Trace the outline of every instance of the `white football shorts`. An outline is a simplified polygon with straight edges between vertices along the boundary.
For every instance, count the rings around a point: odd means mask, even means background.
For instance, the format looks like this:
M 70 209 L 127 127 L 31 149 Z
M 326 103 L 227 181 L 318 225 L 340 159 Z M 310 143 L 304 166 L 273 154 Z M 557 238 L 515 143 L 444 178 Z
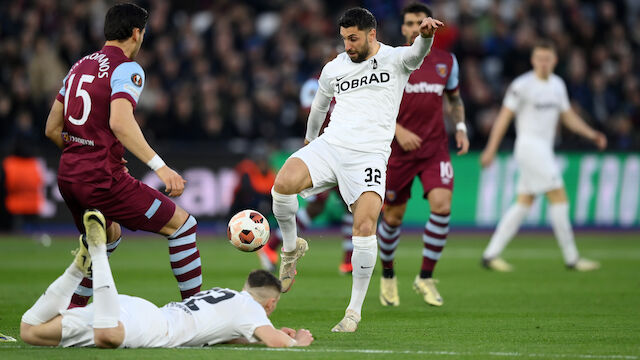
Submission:
M 330 144 L 320 137 L 292 154 L 290 158 L 299 158 L 305 163 L 309 170 L 313 186 L 304 190 L 299 194 L 305 199 L 337 186 L 345 203 L 351 212 L 351 205 L 365 192 L 371 191 L 377 193 L 383 201 L 385 197 L 387 158 L 382 154 L 357 151 L 345 148 L 341 146 Z
M 150 302 L 141 298 L 124 295 L 118 295 L 118 300 L 120 304 L 120 320 L 123 324 L 125 331 L 125 338 L 120 348 L 161 347 L 165 347 L 168 342 L 168 323 L 161 309 Z M 94 308 L 93 303 L 81 308 L 75 308 L 67 310 L 61 312 L 62 317 L 62 335 L 59 347 L 88 347 L 95 346 L 92 324 Z
M 517 193 L 534 195 L 543 194 L 549 191 L 565 187 L 562 176 L 555 159 L 552 149 L 547 145 L 540 142 L 526 140 L 528 141 L 516 141 L 514 156 L 519 168 L 519 177 L 517 185 Z

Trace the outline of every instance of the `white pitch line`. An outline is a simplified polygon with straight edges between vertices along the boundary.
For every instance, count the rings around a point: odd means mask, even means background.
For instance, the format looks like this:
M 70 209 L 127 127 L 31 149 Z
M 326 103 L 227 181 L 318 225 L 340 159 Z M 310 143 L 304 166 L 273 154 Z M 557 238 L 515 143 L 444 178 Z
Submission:
M 531 353 L 505 352 L 489 352 L 485 353 L 467 352 L 443 351 L 399 350 L 365 349 L 328 349 L 296 348 L 239 347 L 215 346 L 215 349 L 225 350 L 246 351 L 265 351 L 288 352 L 330 353 L 351 353 L 374 354 L 395 354 L 418 355 L 438 355 L 461 356 L 473 356 L 486 355 L 500 357 L 522 357 L 561 358 L 601 359 L 615 359 L 636 360 L 640 358 L 634 355 L 606 355 L 584 354 L 553 354 Z
M 584 354 L 555 354 L 533 353 L 503 352 L 489 352 L 485 353 L 479 352 L 434 351 L 408 350 L 359 349 L 329 349 L 299 348 L 279 348 L 257 347 L 241 347 L 219 346 L 211 347 L 179 347 L 180 349 L 199 350 L 222 350 L 245 351 L 285 352 L 316 353 L 347 353 L 370 354 L 429 355 L 466 356 L 477 356 L 486 355 L 498 357 L 518 357 L 541 358 L 569 358 L 592 359 L 613 359 L 636 360 L 640 359 L 640 356 L 630 355 L 606 355 Z M 12 345 L 0 345 L 0 349 L 26 349 L 26 346 Z

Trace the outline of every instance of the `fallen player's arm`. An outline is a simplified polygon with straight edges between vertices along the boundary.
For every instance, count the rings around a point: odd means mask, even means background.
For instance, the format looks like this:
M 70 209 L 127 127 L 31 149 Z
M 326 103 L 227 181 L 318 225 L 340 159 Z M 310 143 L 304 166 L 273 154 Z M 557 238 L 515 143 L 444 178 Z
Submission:
M 561 119 L 563 124 L 573 132 L 578 134 L 590 140 L 595 143 L 597 147 L 601 150 L 605 149 L 607 145 L 607 141 L 604 134 L 591 128 L 586 122 L 571 109 L 561 113 Z
M 63 103 L 56 99 L 53 104 L 47 119 L 45 129 L 45 135 L 57 146 L 61 149 L 65 148 L 64 147 L 64 143 L 62 138 L 62 134 L 64 123 L 63 111 L 64 109 Z
M 294 337 L 289 336 L 284 331 L 277 329 L 270 325 L 266 325 L 255 328 L 254 335 L 269 347 L 283 347 L 304 346 L 308 346 L 314 339 L 309 330 L 301 329 L 297 331 Z
M 246 338 L 242 337 L 234 339 L 233 339 L 227 342 L 227 344 L 248 344 L 250 343 Z

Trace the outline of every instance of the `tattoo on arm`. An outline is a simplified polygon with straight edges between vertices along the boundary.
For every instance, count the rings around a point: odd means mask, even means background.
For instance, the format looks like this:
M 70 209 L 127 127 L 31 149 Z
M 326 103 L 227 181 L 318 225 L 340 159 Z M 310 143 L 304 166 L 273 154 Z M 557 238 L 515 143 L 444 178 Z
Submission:
M 464 104 L 460 95 L 458 92 L 447 95 L 451 107 L 450 110 L 450 115 L 454 125 L 465 121 Z

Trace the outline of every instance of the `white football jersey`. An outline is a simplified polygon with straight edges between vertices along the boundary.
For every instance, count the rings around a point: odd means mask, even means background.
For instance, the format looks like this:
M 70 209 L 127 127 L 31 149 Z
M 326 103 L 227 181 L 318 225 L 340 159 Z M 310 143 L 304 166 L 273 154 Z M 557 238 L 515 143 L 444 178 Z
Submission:
M 161 308 L 168 321 L 168 336 L 169 342 L 165 347 L 192 346 L 203 346 L 224 343 L 237 338 L 244 338 L 251 342 L 257 342 L 254 332 L 257 327 L 268 325 L 272 325 L 263 307 L 246 291 L 239 292 L 229 289 L 214 288 L 199 293 L 179 303 L 170 303 Z
M 553 143 L 560 114 L 570 109 L 569 99 L 564 81 L 558 76 L 552 73 L 547 80 L 539 79 L 532 70 L 515 79 L 510 85 L 504 98 L 503 105 L 515 113 L 516 117 L 516 149 L 519 143 L 536 143 L 553 148 Z
M 319 81 L 318 94 L 329 99 L 335 97 L 335 106 L 331 115 L 329 124 L 322 136 L 328 143 L 359 151 L 374 153 L 381 153 L 388 157 L 391 151 L 390 146 L 394 136 L 397 115 L 405 86 L 412 71 L 421 66 L 421 61 L 415 67 L 406 63 L 403 55 L 411 47 L 391 47 L 380 43 L 380 48 L 376 55 L 360 63 L 354 63 L 344 51 L 324 66 Z

